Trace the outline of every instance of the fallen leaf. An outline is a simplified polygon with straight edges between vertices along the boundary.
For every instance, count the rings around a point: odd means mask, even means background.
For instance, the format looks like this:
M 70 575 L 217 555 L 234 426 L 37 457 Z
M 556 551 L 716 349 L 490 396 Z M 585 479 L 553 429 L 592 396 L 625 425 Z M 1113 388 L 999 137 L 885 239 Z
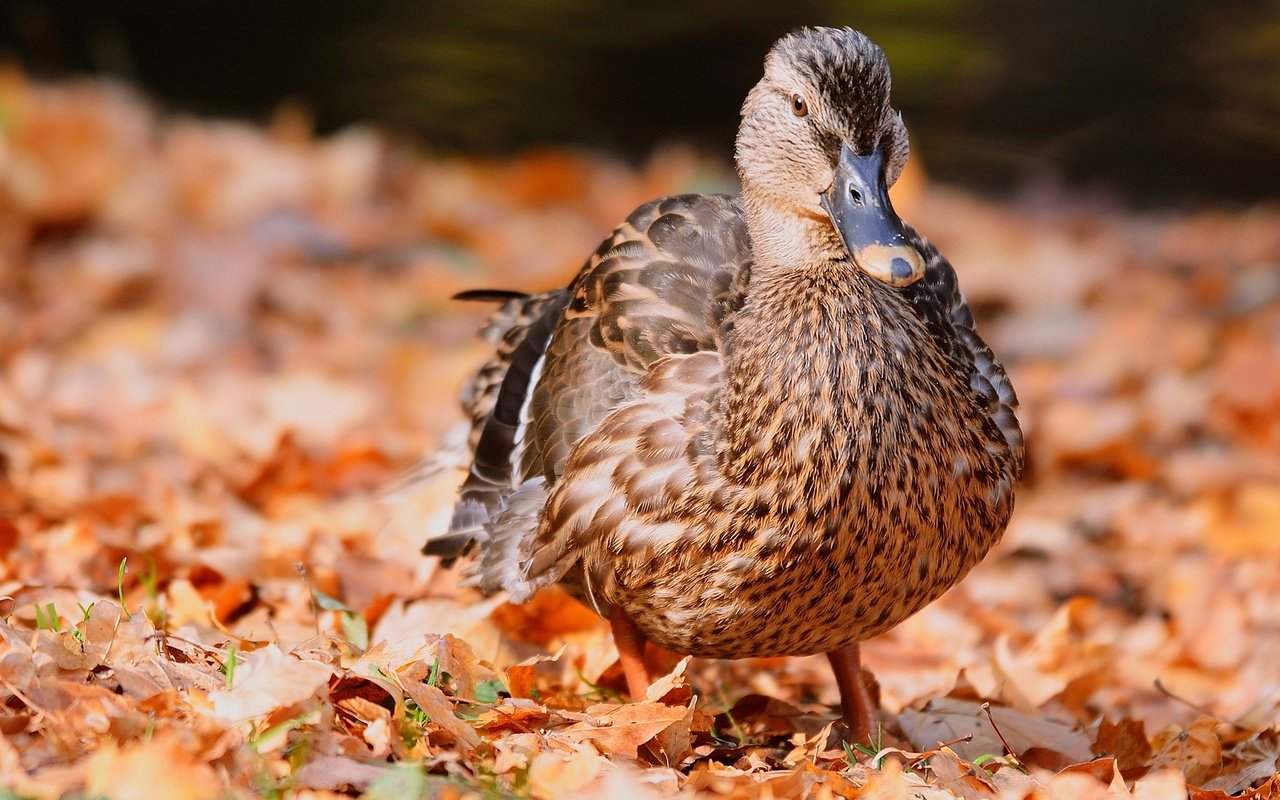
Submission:
M 607 754 L 635 759 L 641 746 L 650 741 L 671 725 L 685 719 L 689 709 L 682 706 L 671 706 L 652 701 L 620 705 L 602 704 L 589 707 L 583 713 L 588 719 L 557 731 L 558 736 L 580 741 L 590 741 Z
M 1202 717 L 1186 729 L 1171 725 L 1157 733 L 1151 741 L 1155 755 L 1152 765 L 1152 772 L 1174 769 L 1189 783 L 1200 786 L 1218 773 L 1222 764 L 1222 746 L 1217 734 L 1219 722 L 1207 717 Z
M 505 671 L 507 688 L 512 697 L 519 698 L 529 698 L 534 685 L 534 678 L 536 670 L 538 664 L 558 662 L 567 649 L 563 647 L 553 655 L 536 655 L 508 667 Z
M 995 788 L 981 772 L 970 764 L 964 763 L 949 747 L 943 747 L 932 753 L 929 758 L 929 766 L 937 779 L 939 788 L 946 790 L 965 800 L 986 800 L 996 797 Z
M 899 717 L 899 723 L 913 745 L 922 751 L 932 749 L 940 743 L 957 742 L 950 745 L 960 757 L 970 761 L 985 754 L 1003 755 L 1004 746 L 978 702 L 948 698 L 932 701 L 921 710 L 905 709 Z M 1033 748 L 1040 748 L 1060 754 L 1071 763 L 1085 762 L 1092 757 L 1089 739 L 1071 725 L 1008 708 L 992 706 L 990 710 L 995 722 L 1016 756 Z M 956 741 L 969 736 L 973 738 L 965 743 Z
M 221 795 L 218 777 L 212 768 L 184 750 L 170 736 L 160 736 L 119 747 L 109 742 L 88 759 L 85 777 L 85 788 L 88 795 L 108 797 L 112 800 L 148 800 L 159 797 L 175 800 L 212 800 Z
M 340 791 L 362 791 L 381 779 L 388 773 L 388 766 L 370 763 L 339 755 L 321 755 L 305 763 L 294 777 L 294 783 L 298 788 Z
M 304 659 L 285 653 L 273 643 L 252 652 L 239 655 L 231 686 L 211 692 L 209 698 L 215 716 L 229 722 L 238 722 L 257 718 L 316 698 L 334 674 L 332 667 L 319 661 Z
M 447 733 L 464 749 L 474 748 L 481 741 L 475 730 L 469 725 L 455 716 L 453 707 L 448 698 L 439 688 L 412 680 L 405 680 L 401 684 L 406 694 L 424 711 L 429 715 L 431 723 Z
M 1142 723 L 1132 719 L 1125 719 L 1117 723 L 1104 720 L 1100 723 L 1093 748 L 1095 755 L 1112 757 L 1121 773 L 1127 773 L 1130 778 L 1138 777 L 1134 772 L 1145 771 L 1154 757 L 1154 753 L 1148 740 Z
M 609 767 L 609 762 L 588 744 L 577 743 L 553 750 L 539 752 L 531 759 L 528 769 L 529 793 L 536 797 L 563 797 L 586 791 Z

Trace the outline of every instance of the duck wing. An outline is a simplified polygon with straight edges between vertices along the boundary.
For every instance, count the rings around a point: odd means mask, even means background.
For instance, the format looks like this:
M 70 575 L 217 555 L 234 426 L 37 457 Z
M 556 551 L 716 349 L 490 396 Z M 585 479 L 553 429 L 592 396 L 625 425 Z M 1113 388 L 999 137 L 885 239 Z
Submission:
M 570 286 L 573 296 L 548 347 L 541 378 L 531 398 L 530 443 L 523 464 L 525 475 L 541 474 L 552 484 L 562 475 L 569 450 L 619 405 L 637 396 L 639 383 L 657 361 L 669 356 L 719 350 L 725 322 L 740 302 L 749 268 L 750 248 L 738 199 L 720 195 L 685 195 L 661 199 L 641 207 L 599 248 Z
M 670 356 L 718 350 L 732 311 L 739 305 L 747 276 L 750 251 L 741 209 L 736 198 L 720 195 L 684 195 L 657 200 L 638 208 L 597 250 L 566 289 L 509 300 L 486 329 L 499 346 L 496 354 L 479 372 L 464 394 L 464 407 L 473 421 L 471 469 L 461 490 L 449 532 L 428 542 L 423 551 L 450 560 L 480 544 L 481 556 L 474 575 L 484 590 L 509 589 L 517 600 L 533 591 L 519 566 L 538 527 L 548 493 L 562 475 L 571 447 L 598 427 L 610 412 L 640 394 L 642 381 L 656 363 Z
M 954 269 L 934 245 L 912 229 L 908 233 L 927 264 L 924 278 L 903 290 L 909 301 L 955 369 L 968 377 L 977 401 L 982 405 L 988 418 L 1008 445 L 1013 464 L 1013 480 L 1021 477 L 1025 463 L 1024 438 L 1017 418 L 1018 398 L 1005 370 L 990 348 L 977 332 L 973 314 L 959 287 Z

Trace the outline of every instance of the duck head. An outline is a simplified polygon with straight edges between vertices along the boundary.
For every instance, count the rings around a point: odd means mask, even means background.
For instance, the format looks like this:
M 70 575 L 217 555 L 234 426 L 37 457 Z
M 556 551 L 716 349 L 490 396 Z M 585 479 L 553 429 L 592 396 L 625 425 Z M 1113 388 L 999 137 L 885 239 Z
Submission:
M 893 286 L 907 286 L 924 275 L 924 262 L 890 203 L 888 189 L 900 175 L 910 150 L 905 125 L 889 104 L 890 74 L 884 51 L 864 35 L 851 29 L 806 28 L 790 33 L 775 44 L 766 58 L 764 76 L 745 99 L 736 148 L 736 158 L 757 265 L 783 266 L 801 259 L 810 263 L 849 259 L 866 275 Z

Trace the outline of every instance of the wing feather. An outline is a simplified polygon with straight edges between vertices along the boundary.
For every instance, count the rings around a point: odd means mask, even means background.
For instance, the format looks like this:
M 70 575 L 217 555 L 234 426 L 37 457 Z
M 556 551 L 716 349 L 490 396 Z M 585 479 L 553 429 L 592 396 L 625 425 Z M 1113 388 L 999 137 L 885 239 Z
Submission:
M 637 396 L 639 382 L 656 361 L 667 356 L 719 350 L 722 323 L 733 307 L 732 297 L 741 296 L 741 274 L 748 265 L 750 250 L 741 209 L 736 198 L 719 195 L 683 195 L 656 200 L 637 209 L 597 251 L 571 284 L 572 300 L 550 344 L 542 378 L 533 397 L 531 434 L 543 456 L 543 473 L 552 484 L 562 473 L 572 445 L 595 429 L 609 412 Z
M 1002 365 L 976 330 L 973 314 L 960 290 L 954 269 L 933 244 L 913 230 L 909 232 L 926 261 L 925 275 L 921 280 L 904 290 L 918 313 L 932 332 L 941 347 L 957 364 L 957 368 L 970 376 L 971 385 L 979 402 L 984 405 L 988 416 L 997 427 L 1009 446 L 1015 463 L 1015 480 L 1022 475 L 1025 459 L 1024 438 L 1016 416 L 1018 398 Z
M 425 552 L 453 559 L 481 541 L 483 556 L 473 569 L 476 582 L 487 592 L 506 589 L 515 597 L 526 597 L 540 584 L 512 565 L 535 560 L 545 577 L 559 558 L 553 553 L 530 553 L 547 495 L 559 479 L 573 446 L 597 428 L 609 413 L 639 396 L 641 383 L 652 366 L 668 356 L 719 350 L 726 319 L 740 302 L 747 274 L 750 250 L 738 199 L 720 195 L 683 195 L 654 201 L 638 208 L 591 257 L 566 289 L 526 298 L 491 292 L 468 293 L 468 298 L 508 300 L 485 332 L 499 346 L 494 358 L 480 370 L 463 399 L 471 420 L 474 458 L 456 506 L 449 534 L 428 543 Z

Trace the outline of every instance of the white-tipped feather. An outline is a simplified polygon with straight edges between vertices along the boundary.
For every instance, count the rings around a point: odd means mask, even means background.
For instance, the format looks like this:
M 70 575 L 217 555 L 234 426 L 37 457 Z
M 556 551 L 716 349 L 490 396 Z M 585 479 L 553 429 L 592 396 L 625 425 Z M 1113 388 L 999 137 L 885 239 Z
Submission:
M 540 476 L 523 483 L 504 499 L 503 505 L 485 526 L 488 541 L 482 549 L 482 557 L 473 567 L 473 582 L 487 594 L 505 589 L 513 602 L 520 603 L 527 601 L 538 587 L 531 582 L 522 567 L 522 561 L 528 556 L 524 551 L 537 528 L 547 496 L 545 479 Z
M 545 363 L 546 355 L 545 349 L 532 368 L 528 384 L 518 417 L 518 424 L 514 437 L 511 459 L 513 486 L 517 486 L 525 478 L 523 465 L 524 455 L 527 449 L 527 434 L 531 420 L 531 403 Z

